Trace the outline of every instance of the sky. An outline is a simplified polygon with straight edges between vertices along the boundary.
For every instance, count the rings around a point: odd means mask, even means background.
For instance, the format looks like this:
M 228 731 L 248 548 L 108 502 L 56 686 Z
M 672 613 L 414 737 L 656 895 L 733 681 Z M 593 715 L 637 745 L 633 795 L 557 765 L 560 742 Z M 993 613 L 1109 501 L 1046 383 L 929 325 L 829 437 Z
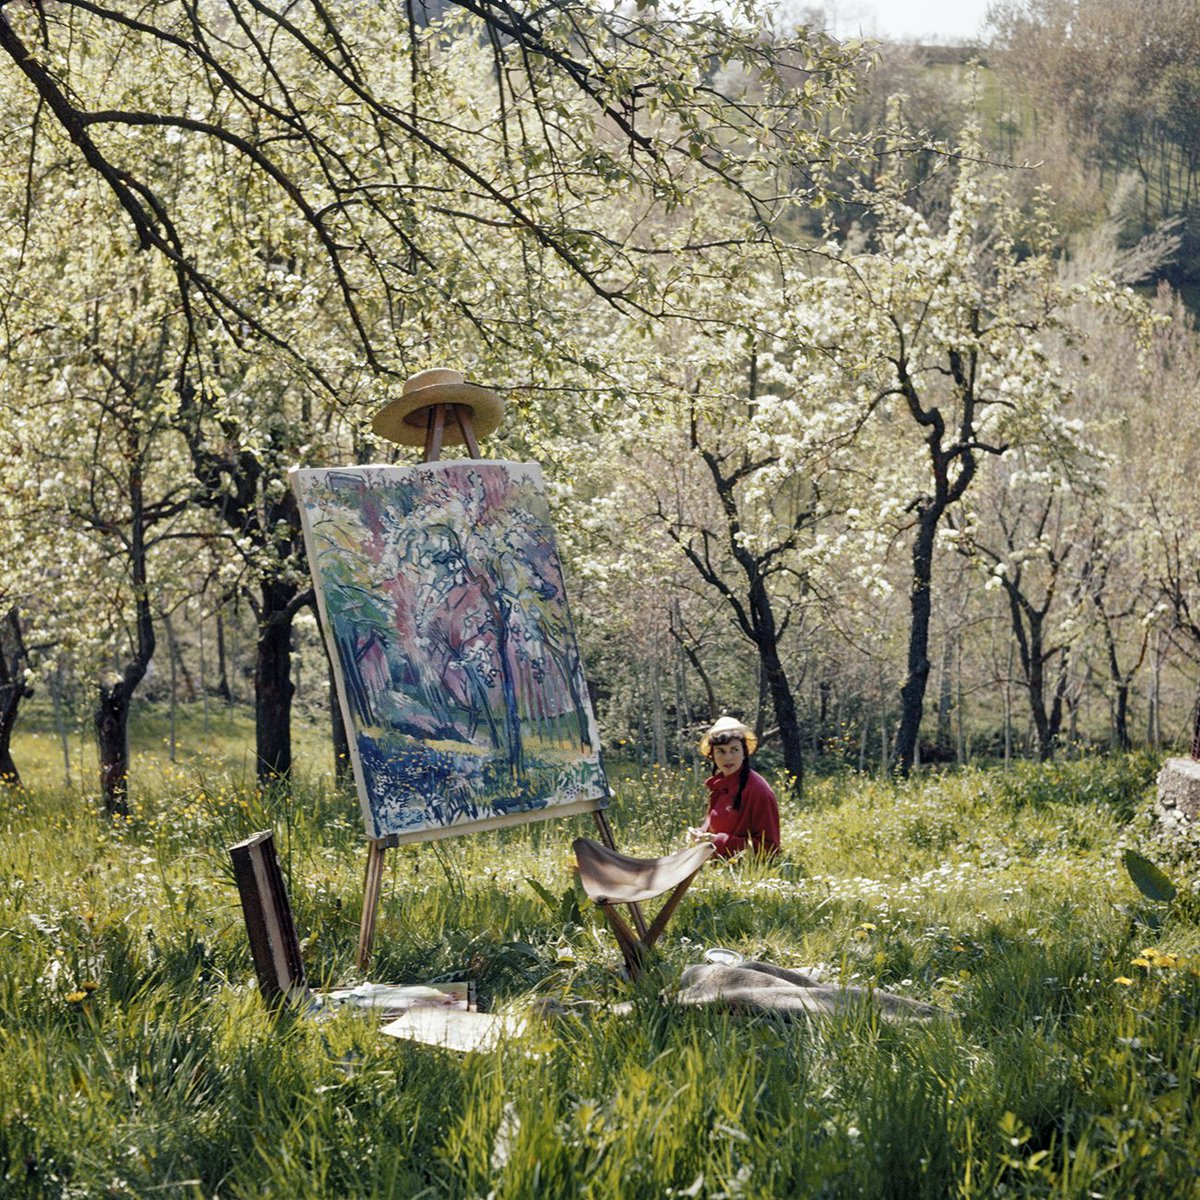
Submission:
M 989 0 L 824 0 L 823 6 L 832 32 L 838 37 L 867 36 L 899 40 L 959 42 L 981 37 Z

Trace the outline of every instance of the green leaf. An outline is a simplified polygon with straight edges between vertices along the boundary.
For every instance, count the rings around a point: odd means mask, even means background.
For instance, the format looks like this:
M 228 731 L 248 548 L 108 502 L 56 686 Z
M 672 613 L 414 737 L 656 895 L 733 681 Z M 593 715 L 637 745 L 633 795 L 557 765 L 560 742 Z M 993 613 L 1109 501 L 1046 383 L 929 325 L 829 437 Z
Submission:
M 564 924 L 582 924 L 582 915 L 579 907 L 578 898 L 573 885 L 565 890 L 560 904 L 559 915 Z
M 530 877 L 526 877 L 526 881 L 536 893 L 548 906 L 553 912 L 558 913 L 560 906 L 560 902 L 559 898 L 553 895 L 546 887 L 536 880 Z
M 1128 847 L 1124 852 L 1124 863 L 1133 883 L 1144 896 L 1154 901 L 1167 902 L 1173 900 L 1177 892 L 1176 887 L 1162 870 L 1153 863 Z

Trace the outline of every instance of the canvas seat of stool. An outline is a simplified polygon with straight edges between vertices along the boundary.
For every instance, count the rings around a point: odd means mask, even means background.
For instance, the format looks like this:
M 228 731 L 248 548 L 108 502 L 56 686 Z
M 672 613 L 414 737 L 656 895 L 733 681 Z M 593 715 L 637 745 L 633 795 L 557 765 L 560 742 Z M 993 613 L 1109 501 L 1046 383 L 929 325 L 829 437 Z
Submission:
M 582 886 L 591 900 L 599 905 L 612 926 L 631 976 L 636 976 L 647 952 L 665 929 L 668 920 L 694 877 L 714 852 L 713 844 L 701 843 L 661 858 L 639 859 L 621 854 L 591 839 L 579 838 L 573 844 Z M 668 894 L 668 898 L 651 925 L 639 937 L 614 907 L 620 904 L 634 905 Z

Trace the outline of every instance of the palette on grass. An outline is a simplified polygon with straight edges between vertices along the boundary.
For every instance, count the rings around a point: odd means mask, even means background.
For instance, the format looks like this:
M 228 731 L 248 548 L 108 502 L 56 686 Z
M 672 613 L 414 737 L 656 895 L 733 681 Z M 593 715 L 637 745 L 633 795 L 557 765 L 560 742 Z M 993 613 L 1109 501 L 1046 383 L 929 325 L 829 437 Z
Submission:
M 330 1010 L 342 1008 L 354 1008 L 372 1011 L 385 1020 L 397 1017 L 415 1008 L 430 1008 L 461 1012 L 474 1012 L 476 1008 L 475 983 L 467 981 L 442 983 L 405 985 L 366 982 L 351 988 L 330 989 L 316 994 L 321 1007 Z
M 422 1006 L 413 1007 L 381 1029 L 385 1035 L 461 1052 L 486 1052 L 496 1049 L 504 1040 L 520 1037 L 526 1030 L 524 1019 L 509 1013 L 479 1013 L 444 1007 Z

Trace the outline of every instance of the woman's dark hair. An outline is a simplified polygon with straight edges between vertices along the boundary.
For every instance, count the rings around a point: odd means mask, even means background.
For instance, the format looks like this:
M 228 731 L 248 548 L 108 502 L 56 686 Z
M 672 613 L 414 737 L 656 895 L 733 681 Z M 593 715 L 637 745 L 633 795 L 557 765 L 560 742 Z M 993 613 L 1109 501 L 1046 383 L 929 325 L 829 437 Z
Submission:
M 750 755 L 746 751 L 739 773 L 739 778 L 737 791 L 732 802 L 732 807 L 735 811 L 740 810 L 742 798 L 742 794 L 751 772 Z M 743 738 L 743 749 L 746 750 L 745 741 Z

